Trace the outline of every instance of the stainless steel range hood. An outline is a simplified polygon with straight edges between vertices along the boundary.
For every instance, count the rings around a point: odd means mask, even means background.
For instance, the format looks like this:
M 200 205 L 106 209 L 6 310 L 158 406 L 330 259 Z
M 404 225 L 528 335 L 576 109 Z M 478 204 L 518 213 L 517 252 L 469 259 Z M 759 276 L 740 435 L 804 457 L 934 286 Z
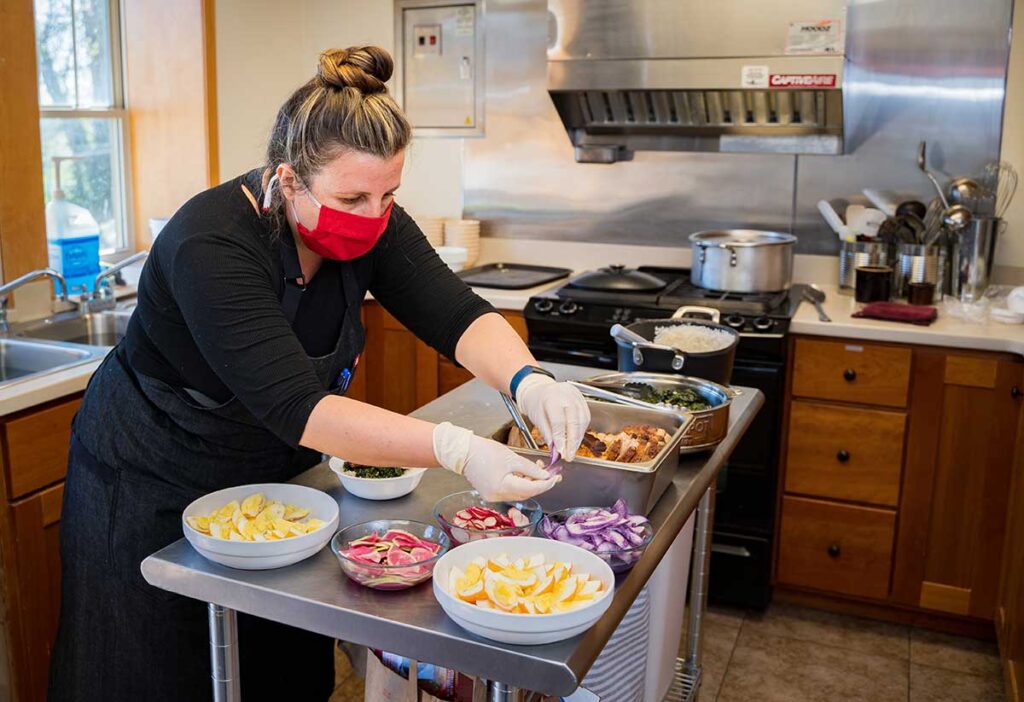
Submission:
M 549 0 L 548 90 L 575 149 L 576 161 L 606 163 L 630 159 L 636 150 L 707 151 L 843 154 L 843 93 L 845 1 L 827 0 Z

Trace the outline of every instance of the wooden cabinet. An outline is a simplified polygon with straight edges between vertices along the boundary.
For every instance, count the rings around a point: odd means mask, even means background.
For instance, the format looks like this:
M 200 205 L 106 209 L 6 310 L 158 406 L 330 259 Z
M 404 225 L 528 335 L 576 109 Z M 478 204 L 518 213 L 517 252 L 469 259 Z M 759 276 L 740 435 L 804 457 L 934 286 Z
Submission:
M 794 396 L 882 406 L 902 407 L 906 405 L 911 363 L 910 348 L 866 343 L 862 341 L 828 341 L 800 338 L 795 343 L 792 390 Z
M 995 617 L 1012 462 L 1021 412 L 1024 362 L 1015 355 L 939 348 L 795 337 L 787 415 L 776 580 L 782 589 L 800 590 L 832 596 L 836 607 L 921 623 L 933 620 L 947 628 L 980 631 L 979 625 Z M 831 558 L 825 552 L 835 542 L 853 565 L 844 568 L 842 555 Z M 1007 594 L 1006 617 L 1011 622 L 1015 614 Z M 1004 576 L 1004 590 L 1011 589 L 1016 576 Z M 839 538 L 854 539 L 852 548 L 837 543 Z M 1016 553 L 1024 553 L 1024 538 Z
M 1014 473 L 1011 486 L 1000 587 L 996 602 L 995 621 L 1006 684 L 1007 702 L 1024 702 L 1024 412 L 1021 412 L 1014 463 Z
M 891 510 L 853 506 L 828 501 L 786 496 L 784 500 L 780 531 L 780 557 L 778 565 L 778 578 L 783 582 L 815 589 L 868 597 L 885 597 L 888 591 L 896 513 Z
M 988 619 L 993 618 L 1003 545 L 1007 503 L 1019 408 L 1014 392 L 1022 383 L 1022 363 L 1015 357 L 920 348 L 915 350 L 907 451 L 900 511 L 900 528 L 893 582 L 893 599 L 900 603 L 944 612 Z
M 13 700 L 45 700 L 51 650 L 56 633 L 60 602 L 59 524 L 72 419 L 80 404 L 80 396 L 56 401 L 0 419 L 0 445 L 3 462 L 3 498 L 0 502 L 0 544 L 2 548 L 4 598 L 6 602 Z
M 360 363 L 360 372 L 355 375 L 365 384 L 365 391 L 359 397 L 354 386 L 348 396 L 397 412 L 406 414 L 447 392 L 472 379 L 472 373 L 456 365 L 419 340 L 396 319 L 375 302 L 364 304 L 364 324 L 367 336 L 365 351 Z M 528 337 L 522 313 L 513 311 L 501 311 L 503 315 L 524 340 Z
M 905 413 L 872 409 L 833 406 L 794 400 L 791 406 L 787 453 L 786 492 L 896 507 L 898 501 L 903 453 Z

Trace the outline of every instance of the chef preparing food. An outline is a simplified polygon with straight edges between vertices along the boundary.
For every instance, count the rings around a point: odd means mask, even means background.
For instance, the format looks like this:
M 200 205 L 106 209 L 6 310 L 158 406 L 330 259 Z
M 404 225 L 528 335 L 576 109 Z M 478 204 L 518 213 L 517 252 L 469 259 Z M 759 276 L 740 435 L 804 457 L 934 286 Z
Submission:
M 139 283 L 138 302 L 126 335 L 92 378 L 74 424 L 61 523 L 62 605 L 50 681 L 51 700 L 202 700 L 210 697 L 210 666 L 205 605 L 148 586 L 138 570 L 143 558 L 181 537 L 181 510 L 198 496 L 230 486 L 290 480 L 329 453 L 359 464 L 442 467 L 465 476 L 485 499 L 524 499 L 547 491 L 557 479 L 501 444 L 446 422 L 437 425 L 397 414 L 345 397 L 365 342 L 359 312 L 367 291 L 417 336 L 497 390 L 510 393 L 544 438 L 564 457 L 575 457 L 591 417 L 580 392 L 540 369 L 517 333 L 442 262 L 412 219 L 394 202 L 412 129 L 384 85 L 392 73 L 392 57 L 376 46 L 324 51 L 316 77 L 297 89 L 280 109 L 271 133 L 264 166 L 195 196 L 176 213 L 155 242 Z M 241 676 L 247 699 L 327 699 L 333 687 L 332 640 L 265 620 L 240 616 Z

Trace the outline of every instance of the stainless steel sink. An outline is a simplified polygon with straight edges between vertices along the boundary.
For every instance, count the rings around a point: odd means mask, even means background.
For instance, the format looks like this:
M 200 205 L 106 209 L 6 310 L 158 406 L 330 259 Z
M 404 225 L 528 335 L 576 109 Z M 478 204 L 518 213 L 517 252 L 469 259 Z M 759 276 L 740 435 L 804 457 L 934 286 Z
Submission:
M 52 340 L 96 346 L 111 347 L 115 346 L 125 334 L 131 313 L 131 309 L 116 309 L 82 314 L 74 313 L 66 313 L 21 326 L 17 330 L 18 336 L 36 339 Z
M 106 354 L 106 349 L 7 337 L 0 337 L 0 388 L 41 375 L 61 370 L 102 358 Z

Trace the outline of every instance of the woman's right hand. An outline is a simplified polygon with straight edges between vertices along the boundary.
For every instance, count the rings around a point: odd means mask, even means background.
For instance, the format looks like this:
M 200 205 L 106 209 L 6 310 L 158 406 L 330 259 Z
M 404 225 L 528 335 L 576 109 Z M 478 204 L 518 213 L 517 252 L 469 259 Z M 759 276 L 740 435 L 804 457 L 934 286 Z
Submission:
M 559 478 L 551 475 L 540 465 L 518 455 L 506 446 L 492 440 L 477 437 L 468 430 L 445 422 L 434 428 L 433 439 L 435 456 L 442 466 L 464 476 L 480 494 L 483 499 L 489 501 L 511 501 L 527 499 L 546 492 L 558 482 Z

